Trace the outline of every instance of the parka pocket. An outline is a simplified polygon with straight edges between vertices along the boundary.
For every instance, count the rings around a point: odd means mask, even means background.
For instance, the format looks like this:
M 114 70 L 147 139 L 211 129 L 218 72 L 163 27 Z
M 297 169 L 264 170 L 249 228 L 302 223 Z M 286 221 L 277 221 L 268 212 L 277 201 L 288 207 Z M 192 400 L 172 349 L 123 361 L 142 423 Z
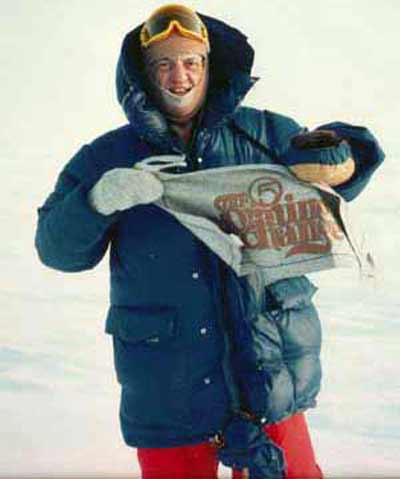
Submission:
M 183 350 L 178 339 L 176 324 L 178 315 L 174 308 L 113 307 L 108 315 L 106 331 L 113 335 L 114 362 L 117 378 L 122 387 L 121 415 L 128 428 L 161 428 L 170 429 L 174 427 L 188 425 L 188 421 L 186 417 L 187 401 L 187 352 Z
M 174 390 L 180 390 L 185 382 L 187 357 L 186 353 L 182 350 L 177 331 L 177 311 L 173 308 L 166 307 L 160 308 L 148 307 L 127 307 L 113 306 L 110 310 L 107 320 L 106 331 L 113 335 L 115 369 L 120 383 L 135 389 L 137 395 L 162 395 L 163 391 Z
M 151 345 L 163 344 L 173 338 L 176 333 L 176 311 L 171 308 L 154 308 L 115 306 L 111 306 L 108 315 L 106 323 L 106 332 L 132 345 L 141 344 L 153 344 Z

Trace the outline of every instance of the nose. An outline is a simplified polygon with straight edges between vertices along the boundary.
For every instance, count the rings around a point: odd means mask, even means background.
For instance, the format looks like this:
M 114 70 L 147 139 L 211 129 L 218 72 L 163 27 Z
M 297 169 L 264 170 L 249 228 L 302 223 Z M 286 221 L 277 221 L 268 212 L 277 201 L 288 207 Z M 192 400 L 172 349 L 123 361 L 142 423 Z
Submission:
M 176 82 L 180 82 L 185 80 L 186 79 L 186 75 L 187 73 L 183 62 L 181 59 L 177 59 L 172 69 L 171 74 L 171 80 L 176 83 Z

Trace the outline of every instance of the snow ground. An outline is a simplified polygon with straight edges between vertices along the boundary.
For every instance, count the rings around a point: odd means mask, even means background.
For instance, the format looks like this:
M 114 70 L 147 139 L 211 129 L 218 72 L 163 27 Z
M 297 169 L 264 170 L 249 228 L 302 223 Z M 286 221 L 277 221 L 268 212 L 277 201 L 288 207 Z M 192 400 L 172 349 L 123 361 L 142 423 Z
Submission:
M 30 185 L 30 177 L 35 163 L 20 165 L 15 160 L 12 166 L 17 176 L 23 169 L 19 184 L 26 192 L 21 203 L 20 189 L 7 185 L 8 194 L 15 198 L 16 217 L 24 219 L 18 224 L 14 223 L 3 230 L 3 241 L 0 246 L 2 275 L 0 293 L 2 323 L 0 357 L 0 385 L 1 397 L 0 414 L 2 453 L 0 459 L 0 478 L 15 475 L 26 477 L 89 476 L 131 477 L 138 472 L 134 451 L 123 445 L 118 426 L 118 409 L 119 391 L 113 372 L 110 338 L 103 333 L 104 312 L 107 306 L 107 260 L 92 272 L 67 275 L 42 267 L 32 250 L 35 218 L 31 205 L 40 203 L 40 192 Z M 310 411 L 308 415 L 319 463 L 328 477 L 398 477 L 399 463 L 400 386 L 398 361 L 400 326 L 398 315 L 400 299 L 397 293 L 397 242 L 387 242 L 388 234 L 377 233 L 388 230 L 392 239 L 400 237 L 399 204 L 392 201 L 387 208 L 370 208 L 366 205 L 381 205 L 389 187 L 381 188 L 378 178 L 365 194 L 366 200 L 354 206 L 368 232 L 378 265 L 379 275 L 377 280 L 359 280 L 357 271 L 343 270 L 314 274 L 312 279 L 319 287 L 316 299 L 323 326 L 323 386 L 317 409 Z M 42 181 L 48 181 L 44 172 Z
M 50 191 L 60 168 L 82 143 L 124 122 L 113 97 L 113 71 L 120 40 L 133 19 L 145 17 L 160 1 L 119 0 L 119 11 L 110 0 L 96 0 L 96 10 L 87 2 L 34 0 L 17 0 L 2 4 L 1 91 L 3 120 L 0 134 L 3 185 L 0 191 L 0 217 L 2 221 L 0 256 L 0 478 L 95 477 L 139 477 L 134 451 L 123 445 L 118 423 L 119 392 L 113 371 L 110 338 L 103 333 L 108 289 L 107 260 L 92 272 L 68 275 L 46 269 L 40 264 L 33 249 L 36 209 Z M 318 460 L 328 478 L 400 477 L 400 394 L 399 341 L 400 335 L 398 282 L 400 223 L 398 116 L 399 118 L 398 69 L 393 45 L 398 43 L 399 5 L 392 0 L 374 2 L 334 0 L 285 3 L 284 12 L 281 0 L 252 0 L 259 15 L 248 15 L 248 2 L 234 1 L 227 12 L 225 0 L 200 0 L 195 3 L 199 10 L 224 18 L 250 33 L 258 54 L 258 74 L 266 78 L 249 98 L 251 104 L 289 113 L 310 126 L 338 119 L 371 126 L 381 139 L 389 157 L 361 198 L 352 206 L 369 236 L 380 274 L 376 281 L 359 281 L 356 272 L 340 270 L 312 276 L 319 288 L 316 298 L 323 326 L 323 384 L 318 407 L 308 413 Z M 272 17 L 266 39 L 264 18 Z M 285 31 L 278 50 L 272 45 Z M 295 76 L 286 70 L 289 57 Z

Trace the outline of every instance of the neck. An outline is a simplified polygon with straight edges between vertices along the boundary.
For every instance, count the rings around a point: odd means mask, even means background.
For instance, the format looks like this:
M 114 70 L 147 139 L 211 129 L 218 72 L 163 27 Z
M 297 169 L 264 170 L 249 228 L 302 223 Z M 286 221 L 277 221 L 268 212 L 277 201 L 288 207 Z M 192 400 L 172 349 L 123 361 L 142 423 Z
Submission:
M 177 123 L 173 121 L 170 122 L 170 127 L 173 132 L 177 134 L 179 138 L 183 141 L 185 145 L 188 145 L 190 141 L 192 135 L 194 124 L 194 120 L 190 120 L 184 123 Z

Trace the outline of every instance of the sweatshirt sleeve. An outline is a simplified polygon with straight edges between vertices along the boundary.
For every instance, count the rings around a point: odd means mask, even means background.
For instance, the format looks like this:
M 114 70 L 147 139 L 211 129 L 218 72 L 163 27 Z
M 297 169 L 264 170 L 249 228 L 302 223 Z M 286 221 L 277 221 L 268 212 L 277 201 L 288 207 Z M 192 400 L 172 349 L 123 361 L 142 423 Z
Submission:
M 87 194 L 97 178 L 94 166 L 90 159 L 90 146 L 84 146 L 68 163 L 61 172 L 56 183 L 54 191 L 50 194 L 43 205 L 38 210 L 38 219 L 35 238 L 35 245 L 41 262 L 51 268 L 67 272 L 75 272 L 90 269 L 97 265 L 103 257 L 107 249 L 112 232 L 112 226 L 116 221 L 119 214 L 104 216 L 94 211 L 90 206 L 87 199 Z

